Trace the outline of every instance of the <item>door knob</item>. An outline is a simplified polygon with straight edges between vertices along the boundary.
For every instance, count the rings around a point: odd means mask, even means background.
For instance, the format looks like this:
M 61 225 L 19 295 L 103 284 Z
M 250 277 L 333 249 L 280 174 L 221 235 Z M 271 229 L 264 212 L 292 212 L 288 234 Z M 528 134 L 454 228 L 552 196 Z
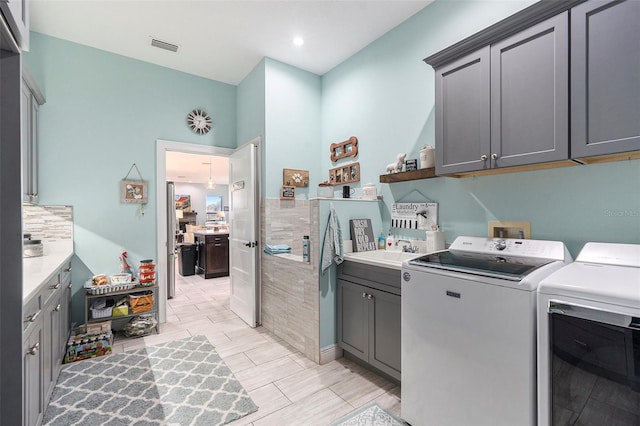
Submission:
M 491 155 L 491 158 L 494 160 L 498 159 L 498 155 L 494 153 L 494 154 Z
M 481 155 L 480 159 L 483 161 L 486 161 L 488 157 L 486 156 L 488 155 L 483 155 L 485 154 Z

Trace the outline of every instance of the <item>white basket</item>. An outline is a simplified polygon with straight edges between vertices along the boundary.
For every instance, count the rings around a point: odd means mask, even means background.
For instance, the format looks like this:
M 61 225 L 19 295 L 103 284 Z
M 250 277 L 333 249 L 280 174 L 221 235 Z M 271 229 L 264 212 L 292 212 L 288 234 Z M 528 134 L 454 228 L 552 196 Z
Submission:
M 112 283 L 104 285 L 99 286 L 93 285 L 92 279 L 85 282 L 84 287 L 87 293 L 91 295 L 108 294 L 113 292 L 130 290 L 136 286 L 138 282 L 120 283 Z

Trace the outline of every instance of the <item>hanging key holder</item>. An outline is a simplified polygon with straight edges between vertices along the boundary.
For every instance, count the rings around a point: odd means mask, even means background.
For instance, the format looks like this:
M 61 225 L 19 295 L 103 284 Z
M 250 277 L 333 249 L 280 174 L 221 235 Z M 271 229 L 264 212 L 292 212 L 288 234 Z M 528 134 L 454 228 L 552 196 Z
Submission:
M 121 203 L 130 204 L 141 204 L 141 214 L 144 214 L 143 207 L 148 201 L 148 182 L 144 180 L 135 162 L 133 163 L 128 172 L 121 182 Z M 139 180 L 132 179 L 129 177 L 134 167 L 139 177 Z

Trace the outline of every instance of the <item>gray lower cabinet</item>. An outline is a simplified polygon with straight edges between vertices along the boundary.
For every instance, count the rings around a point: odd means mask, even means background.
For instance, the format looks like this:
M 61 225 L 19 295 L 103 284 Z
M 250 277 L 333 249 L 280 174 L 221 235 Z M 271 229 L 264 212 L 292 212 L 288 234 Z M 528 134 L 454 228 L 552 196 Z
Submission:
M 24 327 L 23 337 L 23 426 L 29 426 L 41 424 L 44 412 L 44 398 L 43 379 L 44 375 L 43 350 L 44 346 L 43 337 L 43 324 L 42 311 L 36 303 L 37 308 L 32 310 L 25 309 Z
M 507 38 L 485 47 L 436 69 L 436 174 L 446 175 L 547 162 L 568 159 L 568 13 L 564 12 Z
M 62 363 L 67 340 L 70 332 L 70 314 L 71 290 L 70 261 L 68 261 L 54 275 L 51 279 L 44 283 L 36 294 L 24 304 L 23 341 L 23 426 L 32 426 L 40 424 L 62 367 Z
M 571 154 L 574 159 L 640 150 L 640 50 L 638 46 L 640 38 L 640 2 L 635 0 L 619 1 L 607 0 L 582 3 L 571 10 Z
M 338 345 L 345 351 L 360 359 L 380 371 L 399 381 L 401 372 L 401 328 L 400 271 L 361 265 L 355 262 L 345 262 L 341 265 L 337 282 L 338 296 Z

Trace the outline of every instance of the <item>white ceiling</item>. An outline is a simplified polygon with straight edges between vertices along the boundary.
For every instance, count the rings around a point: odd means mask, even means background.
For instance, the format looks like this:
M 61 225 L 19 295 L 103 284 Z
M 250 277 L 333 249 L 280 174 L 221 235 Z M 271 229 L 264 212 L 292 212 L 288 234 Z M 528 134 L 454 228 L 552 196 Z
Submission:
M 279 1 L 257 0 L 48 0 L 30 0 L 31 30 L 41 33 L 207 78 L 235 85 L 239 84 L 263 57 L 269 57 L 317 74 L 322 75 L 429 4 L 433 0 L 358 0 L 354 1 L 332 0 L 289 0 Z M 179 45 L 179 51 L 175 53 L 149 46 L 152 37 Z M 301 48 L 292 44 L 294 36 L 302 36 L 306 42 Z
M 358 0 L 354 1 L 332 0 L 286 0 L 282 1 L 252 0 L 30 0 L 30 22 L 31 30 L 59 38 L 207 78 L 236 85 L 266 56 L 317 74 L 322 75 L 429 4 L 433 0 Z M 209 180 L 209 165 L 204 163 L 212 162 L 212 179 L 219 184 L 228 184 L 228 158 L 171 152 L 167 156 L 167 181 L 205 183 Z M 179 45 L 177 54 L 150 46 L 151 37 Z M 306 41 L 302 47 L 293 46 L 293 36 L 301 36 Z
M 208 183 L 210 174 L 209 163 L 211 163 L 211 177 L 214 183 L 221 185 L 228 185 L 229 177 L 229 160 L 225 157 L 220 157 L 197 154 L 191 154 L 179 152 L 167 152 L 166 159 L 166 181 L 193 183 Z

